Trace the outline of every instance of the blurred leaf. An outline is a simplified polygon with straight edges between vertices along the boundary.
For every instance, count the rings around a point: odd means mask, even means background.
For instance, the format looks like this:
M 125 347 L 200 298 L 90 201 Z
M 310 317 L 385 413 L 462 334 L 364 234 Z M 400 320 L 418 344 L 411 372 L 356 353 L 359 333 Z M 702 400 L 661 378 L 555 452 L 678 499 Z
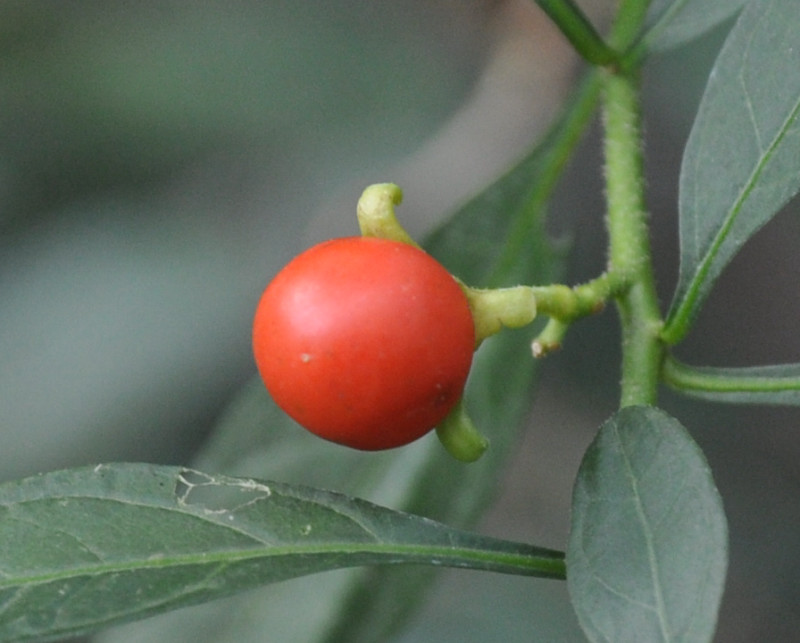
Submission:
M 800 29 L 800 4 L 794 0 L 761 0 L 749 3 L 730 34 L 714 66 L 684 153 L 680 183 L 680 228 L 681 262 L 679 283 L 664 330 L 665 340 L 674 344 L 683 337 L 722 270 L 746 241 L 762 226 L 769 221 L 800 187 L 800 49 L 797 45 L 797 34 Z
M 341 495 L 300 486 L 205 474 L 191 469 L 139 464 L 116 464 L 56 472 L 0 486 L 3 511 L 0 521 L 0 570 L 0 640 L 9 641 L 68 635 L 210 599 L 266 583 L 346 566 L 409 563 L 450 566 L 526 575 L 563 576 L 563 554 L 467 533 L 415 516 L 399 513 Z
M 348 2 L 240 2 L 234 8 L 221 0 L 193 3 L 164 0 L 156 4 L 113 1 L 64 3 L 28 0 L 0 3 L 0 136 L 3 141 L 4 208 L 0 209 L 0 222 L 115 187 L 142 189 L 155 182 L 174 180 L 176 170 L 196 167 L 199 161 L 221 153 L 228 167 L 232 161 L 242 163 L 234 174 L 246 174 L 254 165 L 268 168 L 276 189 L 289 182 L 291 192 L 313 180 L 328 181 L 357 166 L 413 149 L 457 107 L 474 82 L 486 50 L 491 3 L 471 3 L 467 6 L 400 0 L 392 3 Z
M 664 363 L 664 381 L 677 390 L 687 395 L 711 401 L 739 404 L 786 405 L 800 405 L 800 363 L 764 366 L 728 368 L 720 367 L 698 367 L 685 365 L 672 358 L 668 358 Z
M 297 426 L 273 404 L 260 381 L 254 380 L 233 404 L 195 464 L 199 469 L 275 479 L 335 489 L 378 503 L 464 527 L 473 523 L 493 496 L 500 472 L 518 439 L 530 404 L 536 366 L 528 347 L 535 330 L 505 331 L 485 343 L 475 357 L 466 396 L 467 406 L 475 422 L 491 438 L 490 448 L 480 461 L 466 466 L 447 455 L 432 434 L 402 449 L 368 454 L 324 442 Z M 152 622 L 105 634 L 104 643 L 162 640 L 196 643 L 233 640 L 245 643 L 262 641 L 263 632 L 281 629 L 281 641 L 304 643 L 315 641 L 370 642 L 387 638 L 424 598 L 424 591 L 434 576 L 433 568 L 400 567 L 351 570 L 275 586 L 240 597 L 218 610 L 196 609 L 165 615 Z M 595 74 L 579 91 L 573 104 L 543 142 L 507 174 L 457 211 L 428 241 L 426 247 L 454 273 L 471 284 L 547 283 L 558 279 L 562 269 L 562 253 L 551 248 L 544 229 L 544 205 L 571 150 L 592 116 L 600 81 Z M 309 596 L 320 596 L 320 601 L 304 600 Z
M 679 422 L 653 407 L 625 407 L 604 424 L 583 458 L 574 492 L 572 526 L 567 554 L 568 588 L 581 625 L 591 641 L 651 641 L 696 643 L 712 639 L 724 584 L 727 561 L 727 528 L 722 504 L 703 454 Z
M 654 0 L 649 7 L 645 33 L 642 39 L 645 47 L 651 51 L 660 51 L 675 47 L 700 36 L 732 16 L 742 8 L 748 0 Z
M 548 201 L 575 146 L 594 116 L 601 89 L 601 76 L 593 71 L 583 80 L 559 119 L 535 148 L 505 175 L 462 206 L 452 219 L 432 234 L 425 245 L 427 250 L 456 275 L 471 286 L 484 287 L 498 287 L 527 283 L 547 283 L 554 278 L 553 269 L 546 267 L 561 260 L 563 249 L 549 240 L 545 231 L 544 220 Z

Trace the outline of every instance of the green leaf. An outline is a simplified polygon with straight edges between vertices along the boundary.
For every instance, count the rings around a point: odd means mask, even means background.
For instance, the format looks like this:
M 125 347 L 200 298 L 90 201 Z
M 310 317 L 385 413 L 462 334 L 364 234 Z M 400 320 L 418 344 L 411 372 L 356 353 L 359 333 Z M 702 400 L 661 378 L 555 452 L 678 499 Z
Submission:
M 700 36 L 731 17 L 743 7 L 747 0 L 654 0 L 649 7 L 645 33 L 642 40 L 645 47 L 651 51 L 660 51 L 673 48 Z
M 367 454 L 324 441 L 304 430 L 281 411 L 268 395 L 262 381 L 256 377 L 241 391 L 219 422 L 216 430 L 193 464 L 203 471 L 220 471 L 239 476 L 268 477 L 288 482 L 339 490 L 353 496 L 360 496 L 385 506 L 404 508 L 410 487 L 441 449 L 432 435 L 402 449 Z M 150 643 L 154 641 L 169 641 L 173 643 L 215 643 L 228 640 L 240 643 L 262 643 L 266 633 L 281 643 L 308 643 L 327 640 L 332 629 L 346 616 L 361 622 L 360 612 L 372 604 L 369 600 L 354 608 L 349 605 L 350 594 L 365 585 L 367 579 L 380 575 L 396 591 L 405 584 L 416 586 L 432 574 L 431 568 L 401 566 L 389 568 L 352 568 L 301 578 L 239 594 L 229 599 L 178 610 L 103 633 L 98 639 L 104 643 Z M 375 600 L 387 588 L 379 589 L 369 598 Z M 385 613 L 396 615 L 402 603 Z M 418 597 L 411 595 L 409 603 Z
M 0 486 L 0 641 L 26 640 L 69 635 L 225 595 L 262 584 L 347 566 L 383 564 L 421 563 L 536 576 L 563 576 L 563 554 L 459 531 L 422 518 L 388 510 L 366 502 L 312 488 L 206 474 L 184 468 L 137 464 L 116 464 L 56 472 Z
M 800 4 L 794 0 L 760 0 L 750 2 L 739 18 L 716 61 L 684 154 L 680 182 L 680 228 L 681 262 L 678 288 L 663 333 L 666 342 L 677 343 L 684 336 L 719 274 L 740 248 L 759 228 L 769 221 L 800 187 L 800 49 L 797 45 L 797 34 L 800 29 Z
M 675 389 L 687 395 L 711 401 L 741 404 L 785 405 L 800 405 L 800 363 L 764 366 L 727 368 L 721 367 L 698 367 L 686 365 L 671 357 L 665 360 L 663 371 L 664 381 Z
M 680 423 L 654 407 L 635 406 L 624 408 L 604 424 L 583 458 L 573 496 L 572 528 L 567 553 L 568 588 L 580 622 L 590 641 L 649 641 L 698 643 L 712 639 L 723 589 L 727 562 L 727 527 L 721 502 L 704 456 Z

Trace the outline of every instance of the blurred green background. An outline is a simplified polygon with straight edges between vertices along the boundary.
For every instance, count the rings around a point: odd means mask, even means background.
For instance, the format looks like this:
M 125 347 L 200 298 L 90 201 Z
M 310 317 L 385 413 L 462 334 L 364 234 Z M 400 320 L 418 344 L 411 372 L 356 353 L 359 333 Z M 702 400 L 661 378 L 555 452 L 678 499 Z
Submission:
M 575 59 L 532 2 L 525 0 L 234 2 L 4 0 L 0 10 L 0 479 L 11 479 L 61 467 L 112 460 L 188 463 L 231 398 L 255 373 L 248 344 L 251 313 L 268 278 L 297 251 L 322 237 L 355 233 L 354 205 L 363 187 L 372 182 L 394 180 L 407 194 L 400 216 L 418 236 L 520 156 L 550 122 L 577 70 Z M 730 516 L 732 560 L 719 641 L 793 640 L 800 632 L 800 467 L 799 412 L 785 409 L 729 409 L 681 401 L 666 393 L 664 404 L 688 426 L 708 455 Z M 613 312 L 575 326 L 563 351 L 547 361 L 529 429 L 494 507 L 479 527 L 484 533 L 561 548 L 566 538 L 571 483 L 583 450 L 616 404 L 616 328 Z M 795 204 L 757 235 L 727 272 L 681 354 L 693 361 L 728 365 L 800 359 L 797 243 L 800 225 Z M 421 613 L 396 641 L 581 641 L 562 583 L 445 571 Z M 654 59 L 646 72 L 648 175 L 660 293 L 666 306 L 677 271 L 676 190 L 681 151 L 723 28 L 689 47 Z M 570 282 L 590 278 L 603 268 L 602 187 L 596 130 L 578 152 L 551 211 L 553 232 L 574 237 Z M 290 641 L 291 629 L 284 623 L 252 640 Z M 602 23 L 612 2 L 582 2 Z

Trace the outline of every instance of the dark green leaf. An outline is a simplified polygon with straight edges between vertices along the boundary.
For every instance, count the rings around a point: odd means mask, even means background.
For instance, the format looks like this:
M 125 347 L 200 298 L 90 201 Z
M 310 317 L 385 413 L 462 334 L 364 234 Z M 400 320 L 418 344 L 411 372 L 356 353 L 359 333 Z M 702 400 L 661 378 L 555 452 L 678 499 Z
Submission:
M 800 364 L 787 364 L 766 366 L 730 368 L 689 366 L 670 358 L 665 361 L 663 372 L 665 381 L 675 389 L 687 395 L 711 401 L 745 404 L 784 405 L 800 405 Z
M 681 264 L 678 288 L 663 333 L 668 342 L 675 343 L 683 337 L 719 274 L 744 243 L 762 226 L 769 221 L 800 187 L 800 48 L 797 44 L 797 35 L 800 30 L 800 4 L 794 0 L 759 0 L 750 2 L 739 18 L 716 61 L 684 154 L 680 183 L 680 224 Z
M 675 47 L 700 36 L 732 16 L 742 8 L 748 0 L 655 0 L 650 5 L 645 33 L 643 40 L 647 49 L 653 51 L 663 50 Z
M 69 635 L 230 594 L 235 591 L 307 574 L 356 565 L 422 563 L 528 575 L 563 576 L 562 554 L 455 530 L 429 520 L 385 509 L 367 502 L 311 488 L 200 473 L 190 469 L 150 465 L 118 464 L 56 472 L 0 486 L 0 641 L 26 640 Z
M 581 464 L 573 498 L 572 528 L 567 553 L 568 588 L 581 624 L 590 641 L 649 641 L 698 643 L 712 639 L 723 589 L 727 562 L 727 528 L 721 501 L 703 454 L 679 422 L 656 408 L 639 406 L 624 408 L 603 425 Z
M 329 443 L 307 432 L 285 415 L 269 397 L 260 378 L 254 378 L 228 408 L 211 439 L 194 463 L 201 470 L 224 471 L 228 474 L 271 478 L 343 491 L 350 495 L 365 497 L 384 506 L 403 507 L 409 486 L 433 454 L 440 451 L 433 435 L 403 449 L 368 454 Z M 355 618 L 358 614 L 347 604 L 350 591 L 363 585 L 364 579 L 377 573 L 373 568 L 349 568 L 263 587 L 222 600 L 174 611 L 148 620 L 109 630 L 98 637 L 102 643 L 150 643 L 155 640 L 175 643 L 217 643 L 222 640 L 243 643 L 262 643 L 266 632 L 280 643 L 307 643 L 324 641 L 337 622 L 346 615 Z M 400 581 L 408 577 L 415 578 L 431 569 L 401 566 L 381 570 Z

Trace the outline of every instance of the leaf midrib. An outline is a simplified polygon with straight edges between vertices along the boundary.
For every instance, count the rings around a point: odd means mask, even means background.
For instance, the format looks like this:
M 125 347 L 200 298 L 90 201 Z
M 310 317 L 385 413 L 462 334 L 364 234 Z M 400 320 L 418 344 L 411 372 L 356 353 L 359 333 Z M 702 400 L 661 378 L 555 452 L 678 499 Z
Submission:
M 793 108 L 778 130 L 766 151 L 762 154 L 740 192 L 704 255 L 685 295 L 673 314 L 667 321 L 662 336 L 668 344 L 675 344 L 683 337 L 688 329 L 686 322 L 693 315 L 700 290 L 715 258 L 736 221 L 744 204 L 754 189 L 769 160 L 773 157 L 776 148 L 785 137 L 791 126 L 800 112 L 800 96 L 798 96 Z
M 223 563 L 229 565 L 249 560 L 282 557 L 325 555 L 374 555 L 380 557 L 393 558 L 392 563 L 406 563 L 425 560 L 432 564 L 456 567 L 490 569 L 496 571 L 515 569 L 504 573 L 527 575 L 535 575 L 543 565 L 551 565 L 553 573 L 557 574 L 564 564 L 560 557 L 535 556 L 470 548 L 455 548 L 449 545 L 423 545 L 387 543 L 359 544 L 334 543 L 302 546 L 285 546 L 210 553 L 194 553 L 83 566 L 70 568 L 54 572 L 16 576 L 0 581 L 0 590 L 17 587 L 41 584 L 78 577 L 95 576 L 123 572 L 217 564 Z M 342 564 L 335 567 L 361 566 L 363 564 L 352 565 L 342 558 Z
M 619 427 L 615 425 L 614 430 L 620 446 L 620 450 L 625 467 L 625 471 L 632 488 L 635 508 L 640 520 L 645 540 L 652 581 L 653 591 L 656 604 L 654 610 L 657 615 L 660 631 L 664 641 L 670 641 L 669 625 L 666 614 L 666 607 L 661 587 L 659 567 L 654 544 L 654 536 L 644 509 L 639 491 L 637 479 L 634 473 L 630 458 L 625 448 L 625 444 L 620 435 Z

